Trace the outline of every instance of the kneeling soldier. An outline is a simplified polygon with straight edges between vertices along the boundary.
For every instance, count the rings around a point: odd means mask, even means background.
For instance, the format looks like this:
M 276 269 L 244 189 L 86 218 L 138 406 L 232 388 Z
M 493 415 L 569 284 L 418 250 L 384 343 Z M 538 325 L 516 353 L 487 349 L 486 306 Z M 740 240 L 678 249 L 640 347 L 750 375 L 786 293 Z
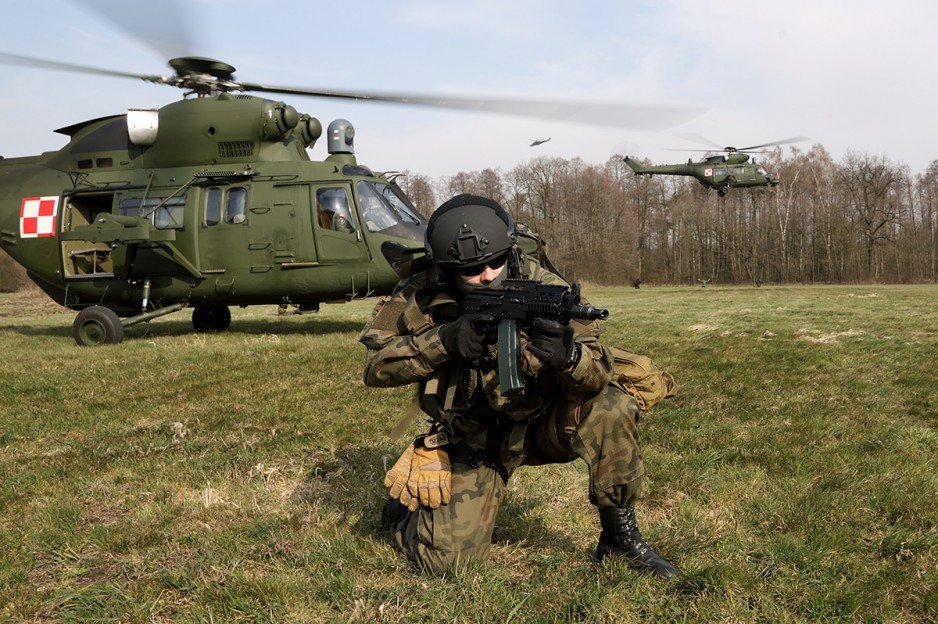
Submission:
M 666 577 L 677 576 L 680 571 L 653 550 L 637 528 L 633 507 L 644 471 L 636 421 L 639 409 L 636 399 L 611 382 L 615 371 L 612 351 L 600 344 L 601 322 L 573 320 L 568 325 L 541 319 L 521 335 L 521 372 L 525 386 L 516 392 L 502 393 L 488 330 L 492 320 L 479 314 L 453 315 L 445 313 L 477 287 L 498 288 L 506 278 L 565 285 L 562 279 L 519 251 L 515 226 L 509 213 L 491 199 L 461 194 L 438 207 L 429 220 L 424 247 L 433 267 L 403 280 L 389 300 L 379 305 L 360 339 L 368 349 L 364 379 L 367 386 L 384 388 L 419 383 L 419 406 L 434 422 L 430 434 L 418 437 L 386 475 L 391 496 L 382 513 L 382 523 L 395 530 L 398 545 L 421 569 L 440 574 L 471 559 L 483 559 L 489 551 L 497 510 L 504 499 L 508 478 L 518 466 L 568 462 L 580 457 L 589 465 L 589 500 L 598 510 L 602 528 L 596 556 L 621 556 L 631 568 Z

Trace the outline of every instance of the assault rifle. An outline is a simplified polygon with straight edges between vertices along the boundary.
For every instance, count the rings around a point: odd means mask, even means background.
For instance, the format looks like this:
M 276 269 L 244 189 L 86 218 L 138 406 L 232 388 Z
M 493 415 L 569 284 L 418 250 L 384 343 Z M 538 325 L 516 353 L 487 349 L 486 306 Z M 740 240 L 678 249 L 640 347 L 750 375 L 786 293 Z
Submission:
M 459 307 L 460 315 L 476 313 L 488 316 L 497 322 L 498 371 L 500 388 L 504 394 L 524 388 L 519 371 L 520 343 L 518 328 L 530 328 L 536 319 L 540 318 L 568 324 L 571 319 L 602 320 L 608 318 L 608 310 L 580 304 L 580 288 L 575 284 L 571 289 L 564 285 L 550 285 L 531 280 L 505 279 L 500 288 L 477 288 L 467 294 Z

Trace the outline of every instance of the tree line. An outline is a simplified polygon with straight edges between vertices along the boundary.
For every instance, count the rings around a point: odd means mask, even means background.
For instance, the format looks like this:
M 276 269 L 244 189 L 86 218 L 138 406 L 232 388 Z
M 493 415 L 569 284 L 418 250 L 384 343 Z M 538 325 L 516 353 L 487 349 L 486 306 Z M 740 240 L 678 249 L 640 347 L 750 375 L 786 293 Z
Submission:
M 776 149 L 758 160 L 782 179 L 778 188 L 732 189 L 723 199 L 690 178 L 666 176 L 635 176 L 618 155 L 601 165 L 584 163 L 581 159 L 537 158 L 506 171 L 489 169 L 460 173 L 436 180 L 412 172 L 398 181 L 425 215 L 449 196 L 466 191 L 495 198 L 519 220 L 538 232 L 549 244 L 550 259 L 569 277 L 604 284 L 628 284 L 638 280 L 648 283 L 695 284 L 704 279 L 715 283 L 905 283 L 938 281 L 938 159 L 921 174 L 912 175 L 907 166 L 884 157 L 852 152 L 836 163 L 822 146 L 816 145 L 808 151 Z
M 759 160 L 782 180 L 778 188 L 732 189 L 724 199 L 687 177 L 635 176 L 618 155 L 599 165 L 572 159 L 538 157 L 506 171 L 495 169 L 459 173 L 435 180 L 410 171 L 397 180 L 425 216 L 452 195 L 467 192 L 494 198 L 547 241 L 551 259 L 568 278 L 621 286 L 635 282 L 696 285 L 701 279 L 714 283 L 895 283 L 938 282 L 938 159 L 920 174 L 912 175 L 907 166 L 884 157 L 852 152 L 836 163 L 820 144 L 806 151 L 776 149 Z M 28 283 L 24 271 L 4 253 L 0 253 L 0 292 L 15 291 Z

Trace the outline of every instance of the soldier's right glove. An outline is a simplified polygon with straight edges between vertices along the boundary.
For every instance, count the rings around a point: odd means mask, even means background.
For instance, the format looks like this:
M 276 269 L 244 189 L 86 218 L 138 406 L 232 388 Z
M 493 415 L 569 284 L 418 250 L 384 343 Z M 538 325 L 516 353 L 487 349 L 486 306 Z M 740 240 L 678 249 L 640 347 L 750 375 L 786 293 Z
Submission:
M 400 501 L 408 506 L 409 511 L 415 511 L 421 505 L 435 509 L 450 502 L 451 493 L 451 466 L 448 454 L 443 448 L 426 448 L 417 445 L 414 451 L 410 473 L 407 483 L 407 489 L 410 496 L 410 501 L 405 503 L 403 495 Z
M 452 322 L 441 327 L 439 334 L 444 348 L 448 354 L 471 360 L 475 360 L 481 357 L 484 351 L 485 343 L 485 325 L 492 320 L 492 317 L 481 314 L 466 314 Z
M 405 506 L 409 508 L 413 499 L 409 492 L 407 485 L 410 474 L 415 448 L 413 442 L 402 454 L 391 468 L 386 474 L 384 484 L 389 490 L 389 496 L 393 499 L 398 499 Z
M 558 322 L 541 318 L 537 318 L 534 323 L 530 334 L 531 338 L 528 349 L 538 360 L 546 366 L 562 369 L 575 363 L 576 351 L 575 335 L 574 330 L 570 325 L 564 325 Z

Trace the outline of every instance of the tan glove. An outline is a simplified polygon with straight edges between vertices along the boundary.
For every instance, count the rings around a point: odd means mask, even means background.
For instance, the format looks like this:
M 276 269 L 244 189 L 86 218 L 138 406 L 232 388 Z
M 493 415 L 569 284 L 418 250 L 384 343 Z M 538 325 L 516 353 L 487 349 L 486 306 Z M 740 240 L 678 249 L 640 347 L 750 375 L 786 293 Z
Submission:
M 407 482 L 407 490 L 412 500 L 405 502 L 403 494 L 400 498 L 401 502 L 406 505 L 410 511 L 416 511 L 419 505 L 423 505 L 435 509 L 450 502 L 451 493 L 451 466 L 448 454 L 443 448 L 427 448 L 419 447 L 414 449 L 410 472 Z
M 412 497 L 407 488 L 407 483 L 410 472 L 415 449 L 413 442 L 402 454 L 391 468 L 386 474 L 384 481 L 385 487 L 389 488 L 389 496 L 393 499 L 399 499 L 402 504 L 410 508 Z M 416 501 L 414 507 L 416 510 Z

